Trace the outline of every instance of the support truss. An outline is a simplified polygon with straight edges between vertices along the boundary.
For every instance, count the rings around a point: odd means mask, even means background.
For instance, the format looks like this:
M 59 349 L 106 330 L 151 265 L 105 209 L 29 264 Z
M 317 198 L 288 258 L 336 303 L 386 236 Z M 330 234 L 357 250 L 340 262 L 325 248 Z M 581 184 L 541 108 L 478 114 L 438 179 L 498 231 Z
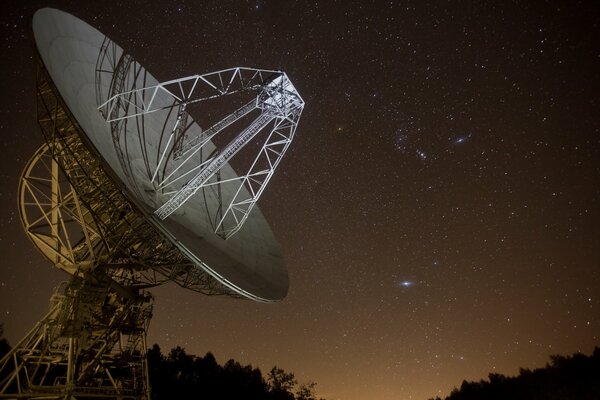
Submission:
M 222 96 L 236 93 L 240 91 L 250 91 L 260 89 L 275 78 L 284 74 L 278 71 L 264 70 L 238 67 L 218 71 L 202 75 L 196 75 L 168 81 L 151 86 L 118 93 L 113 95 L 103 103 L 99 105 L 99 109 L 107 118 L 107 123 L 123 119 L 130 118 L 170 108 L 173 106 L 171 100 L 181 103 L 191 104 Z
M 93 267 L 94 260 L 106 253 L 101 238 L 101 234 L 90 211 L 84 206 L 52 156 L 51 149 L 48 145 L 43 145 L 34 155 L 24 170 L 19 187 L 19 201 L 20 213 L 26 233 L 40 251 L 57 267 L 71 274 L 75 274 L 78 269 L 87 270 Z
M 225 238 L 229 237 L 239 230 L 245 221 L 274 173 L 275 170 L 292 141 L 296 125 L 287 119 L 278 119 L 275 125 L 251 166 L 247 173 L 237 178 L 240 184 L 236 193 L 232 200 L 224 212 L 216 227 L 216 232 Z
M 163 110 L 176 109 L 176 117 L 165 145 L 161 150 L 151 180 L 157 192 L 170 196 L 154 213 L 158 218 L 165 219 L 179 208 L 200 190 L 210 188 L 219 193 L 218 185 L 237 185 L 232 198 L 218 200 L 224 203 L 217 208 L 215 232 L 226 239 L 239 230 L 248 216 L 292 141 L 304 104 L 297 91 L 283 72 L 237 67 L 202 75 L 196 75 L 118 93 L 111 92 L 111 97 L 98 107 L 114 130 L 117 123 Z M 253 99 L 196 136 L 187 135 L 186 130 L 189 125 L 187 106 L 240 92 L 256 92 Z M 241 149 L 254 140 L 261 132 L 268 129 L 265 139 L 261 140 L 262 145 L 250 164 L 250 168 L 236 178 L 223 180 L 219 179 L 219 171 L 232 160 Z M 245 117 L 258 112 L 257 116 L 226 145 L 206 159 L 198 158 L 197 154 L 219 134 Z M 113 80 L 118 80 L 123 74 L 118 67 L 123 63 L 116 63 Z
M 149 400 L 146 333 L 152 310 L 152 297 L 146 293 L 137 293 L 118 286 L 105 274 L 90 273 L 81 277 L 73 276 L 70 282 L 61 286 L 52 297 L 49 311 L 24 338 L 0 360 L 0 398 L 59 399 Z

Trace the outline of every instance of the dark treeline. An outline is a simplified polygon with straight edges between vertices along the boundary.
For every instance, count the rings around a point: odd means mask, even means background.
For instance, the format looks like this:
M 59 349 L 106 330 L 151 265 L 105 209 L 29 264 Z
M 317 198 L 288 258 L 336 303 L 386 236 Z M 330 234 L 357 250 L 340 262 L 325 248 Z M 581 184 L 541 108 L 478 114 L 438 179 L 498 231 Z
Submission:
M 317 400 L 314 383 L 299 385 L 293 374 L 274 366 L 264 377 L 260 370 L 249 365 L 244 366 L 232 359 L 220 366 L 211 352 L 207 353 L 203 358 L 188 354 L 180 347 L 173 348 L 168 354 L 163 354 L 157 344 L 148 351 L 148 364 L 153 400 L 180 399 L 228 399 L 241 398 L 251 400 Z M 477 382 L 463 382 L 460 388 L 455 388 L 445 400 L 600 400 L 600 348 L 596 347 L 590 356 L 577 353 L 571 356 L 551 356 L 551 361 L 546 367 L 532 370 L 522 369 L 517 377 L 508 377 L 496 373 L 489 374 L 488 379 Z M 8 343 L 2 336 L 2 325 L 0 325 L 0 358 L 11 349 Z M 434 400 L 443 400 L 438 397 Z
M 600 348 L 596 347 L 592 355 L 588 356 L 577 353 L 572 356 L 551 356 L 551 362 L 546 367 L 532 370 L 522 368 L 519 375 L 515 377 L 509 377 L 499 374 L 489 374 L 488 379 L 477 382 L 471 382 L 463 381 L 460 389 L 455 388 L 445 400 L 579 400 L 600 400 Z M 441 400 L 438 396 L 437 400 Z
M 213 354 L 209 352 L 203 358 L 188 354 L 180 347 L 173 348 L 167 355 L 163 355 L 158 345 L 154 345 L 148 352 L 149 375 L 152 388 L 152 398 L 156 400 L 177 399 L 223 399 L 276 400 L 316 400 L 314 388 L 316 384 L 298 385 L 294 375 L 274 366 L 265 378 L 258 368 L 254 368 L 250 365 L 243 366 L 231 358 L 222 366 L 218 364 Z
M 167 355 L 162 354 L 159 346 L 155 344 L 148 352 L 148 365 L 152 400 L 189 399 L 207 399 L 288 400 L 317 400 L 315 392 L 315 383 L 299 384 L 292 373 L 285 372 L 282 368 L 273 367 L 265 377 L 260 370 L 249 365 L 244 366 L 232 359 L 228 361 L 222 366 L 218 364 L 213 354 L 209 352 L 203 358 L 188 354 L 180 347 L 173 348 Z M 0 359 L 12 348 L 3 336 L 3 327 L 0 323 Z

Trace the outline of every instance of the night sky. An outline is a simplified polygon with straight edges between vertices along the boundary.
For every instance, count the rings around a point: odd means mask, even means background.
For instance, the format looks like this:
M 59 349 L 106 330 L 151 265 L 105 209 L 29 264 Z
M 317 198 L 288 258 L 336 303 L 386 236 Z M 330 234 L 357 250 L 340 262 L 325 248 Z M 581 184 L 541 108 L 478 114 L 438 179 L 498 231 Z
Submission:
M 178 344 L 198 356 L 211 350 L 222 364 L 230 358 L 259 367 L 266 373 L 274 364 L 295 373 L 300 382 L 316 381 L 318 394 L 329 399 L 420 399 L 447 394 L 464 379 L 479 380 L 491 372 L 516 375 L 519 367 L 543 367 L 551 354 L 590 353 L 600 337 L 600 2 L 309 1 L 155 1 L 151 6 L 142 1 L 8 1 L 1 12 L 0 181 L 0 256 L 0 318 L 10 343 L 15 344 L 45 312 L 52 289 L 68 277 L 48 264 L 25 236 L 17 213 L 17 187 L 22 168 L 43 140 L 35 121 L 35 81 L 30 18 L 36 9 L 48 5 L 72 13 L 109 35 L 161 81 L 238 66 L 285 70 L 306 102 L 294 142 L 259 203 L 282 247 L 291 278 L 288 298 L 273 305 L 196 294 L 171 285 L 155 289 L 155 309 L 148 340 L 167 350 Z

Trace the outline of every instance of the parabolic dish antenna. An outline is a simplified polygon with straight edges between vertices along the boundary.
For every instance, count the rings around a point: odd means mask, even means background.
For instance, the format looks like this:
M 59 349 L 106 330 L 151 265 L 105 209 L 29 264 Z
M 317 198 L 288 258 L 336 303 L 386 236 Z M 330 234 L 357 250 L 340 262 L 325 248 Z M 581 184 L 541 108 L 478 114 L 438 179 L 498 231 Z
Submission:
M 62 11 L 47 8 L 37 11 L 33 20 L 33 31 L 38 51 L 52 81 L 84 135 L 83 140 L 119 188 L 150 224 L 179 249 L 188 259 L 223 285 L 242 296 L 264 302 L 282 299 L 288 293 L 288 278 L 281 251 L 265 218 L 255 204 L 292 139 L 304 102 L 284 72 L 243 68 L 234 68 L 160 83 L 129 55 L 99 31 L 75 17 Z M 228 163 L 235 158 L 250 165 L 238 175 Z M 197 122 L 189 115 L 195 106 L 202 119 Z M 254 146 L 250 157 L 241 151 L 244 146 Z
M 152 314 L 152 295 L 145 290 L 169 282 L 209 295 L 223 294 L 267 303 L 285 298 L 288 288 L 288 277 L 280 249 L 269 226 L 256 204 L 291 142 L 305 103 L 284 72 L 240 67 L 162 82 L 158 81 L 110 39 L 86 23 L 62 11 L 46 8 L 36 11 L 32 23 L 37 53 L 36 97 L 37 119 L 45 141 L 24 168 L 19 187 L 19 211 L 25 231 L 35 245 L 56 267 L 70 274 L 70 280 L 56 290 L 50 301 L 50 309 L 28 334 L 0 360 L 0 398 L 15 398 L 132 400 L 149 398 L 146 333 Z

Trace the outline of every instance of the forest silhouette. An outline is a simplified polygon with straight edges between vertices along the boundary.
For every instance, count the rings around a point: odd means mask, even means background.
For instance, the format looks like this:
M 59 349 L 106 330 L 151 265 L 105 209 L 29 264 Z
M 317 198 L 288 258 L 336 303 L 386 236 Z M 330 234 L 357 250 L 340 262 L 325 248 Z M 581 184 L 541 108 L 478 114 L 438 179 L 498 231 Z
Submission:
M 152 400 L 195 399 L 227 400 L 232 399 L 265 400 L 317 400 L 314 382 L 299 384 L 294 375 L 275 366 L 264 376 L 260 369 L 247 365 L 243 366 L 232 358 L 223 365 L 218 364 L 213 354 L 209 352 L 203 357 L 187 354 L 184 349 L 178 346 L 170 350 L 169 354 L 164 354 L 156 343 L 147 353 L 148 361 L 148 370 L 150 382 Z M 3 336 L 3 327 L 0 323 L 0 359 L 10 351 L 11 347 L 8 342 Z M 7 376 L 0 376 L 1 381 Z
M 488 374 L 488 379 L 477 382 L 471 382 L 463 381 L 460 388 L 455 388 L 444 400 L 600 400 L 600 348 L 596 346 L 591 356 L 578 353 L 568 356 L 555 355 L 550 357 L 551 361 L 545 367 L 532 370 L 521 368 L 518 376 L 510 377 L 495 373 Z M 441 398 L 437 397 L 429 400 L 442 400 Z
M 232 359 L 220 366 L 211 352 L 202 357 L 188 354 L 179 346 L 174 348 L 167 354 L 163 354 L 159 346 L 155 344 L 148 352 L 148 366 L 153 400 L 182 399 L 237 399 L 260 400 L 317 400 L 315 383 L 299 384 L 294 375 L 275 366 L 265 376 L 260 370 L 249 365 L 244 366 Z M 591 355 L 576 353 L 571 356 L 553 355 L 545 367 L 532 370 L 521 368 L 518 376 L 510 377 L 495 373 L 488 374 L 488 379 L 475 382 L 463 381 L 460 388 L 455 388 L 444 400 L 600 400 L 600 348 L 596 347 Z M 0 324 L 0 358 L 12 348 L 2 336 L 2 328 Z M 431 400 L 443 400 L 439 396 Z
M 156 343 L 148 352 L 149 373 L 152 390 L 152 400 L 178 399 L 240 399 L 263 400 L 317 400 L 315 393 L 315 383 L 303 384 L 299 385 L 293 374 L 274 366 L 265 377 L 260 370 L 249 365 L 243 366 L 238 362 L 231 359 L 221 366 L 217 362 L 213 354 L 209 351 L 203 358 L 187 354 L 183 348 L 179 347 L 174 348 L 165 356 Z

